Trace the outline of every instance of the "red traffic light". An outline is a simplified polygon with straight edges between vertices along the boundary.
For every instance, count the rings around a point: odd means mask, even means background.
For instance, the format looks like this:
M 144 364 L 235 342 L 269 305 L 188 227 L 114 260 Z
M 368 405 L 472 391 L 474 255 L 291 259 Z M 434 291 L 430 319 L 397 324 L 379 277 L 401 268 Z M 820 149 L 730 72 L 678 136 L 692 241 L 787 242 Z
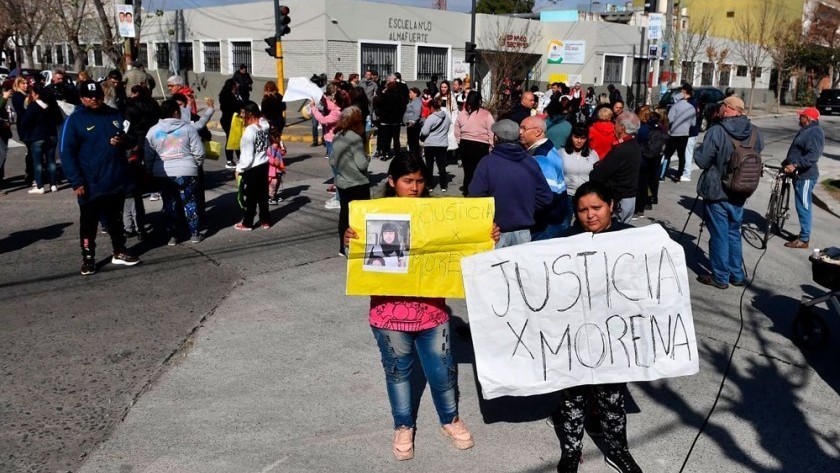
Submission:
M 279 8 L 281 15 L 287 16 L 290 12 L 290 10 L 288 6 L 282 5 Z

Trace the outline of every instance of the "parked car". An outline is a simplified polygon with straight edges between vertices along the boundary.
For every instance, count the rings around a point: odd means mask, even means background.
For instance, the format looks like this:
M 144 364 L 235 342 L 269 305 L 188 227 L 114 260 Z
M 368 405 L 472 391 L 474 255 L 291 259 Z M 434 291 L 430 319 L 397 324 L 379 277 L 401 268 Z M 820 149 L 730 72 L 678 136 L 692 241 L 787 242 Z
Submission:
M 816 101 L 816 107 L 819 111 L 821 115 L 829 115 L 840 112 L 840 89 L 823 89 Z
M 15 78 L 21 76 L 28 79 L 31 78 L 37 82 L 48 83 L 49 76 L 51 76 L 51 71 L 45 71 L 38 69 L 20 68 L 16 68 L 8 74 L 7 78 Z
M 719 89 L 712 87 L 693 87 L 694 94 L 693 97 L 697 104 L 698 112 L 698 122 L 700 131 L 705 131 L 717 106 L 725 97 L 724 93 Z M 680 87 L 670 89 L 660 98 L 659 107 L 668 109 L 674 102 L 673 96 L 680 92 Z

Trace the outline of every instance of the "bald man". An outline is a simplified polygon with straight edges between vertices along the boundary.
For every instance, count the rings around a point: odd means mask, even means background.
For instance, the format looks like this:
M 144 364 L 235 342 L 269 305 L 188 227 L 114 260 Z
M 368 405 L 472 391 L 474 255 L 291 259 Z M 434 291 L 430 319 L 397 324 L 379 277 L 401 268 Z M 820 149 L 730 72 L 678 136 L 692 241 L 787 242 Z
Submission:
M 532 115 L 532 111 L 536 108 L 537 104 L 536 98 L 532 92 L 527 91 L 522 94 L 521 102 L 511 109 L 508 118 L 518 124 L 521 124 L 522 120 Z

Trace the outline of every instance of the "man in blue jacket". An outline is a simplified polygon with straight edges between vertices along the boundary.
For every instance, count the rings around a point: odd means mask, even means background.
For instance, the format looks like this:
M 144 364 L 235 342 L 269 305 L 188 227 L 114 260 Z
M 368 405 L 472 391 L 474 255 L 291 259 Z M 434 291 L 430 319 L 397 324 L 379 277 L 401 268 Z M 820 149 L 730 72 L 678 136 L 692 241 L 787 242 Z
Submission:
M 130 266 L 139 263 L 139 259 L 126 253 L 126 241 L 122 219 L 122 211 L 129 178 L 126 151 L 130 146 L 123 131 L 123 117 L 118 111 L 104 104 L 104 95 L 100 84 L 88 80 L 79 85 L 82 106 L 67 118 L 62 135 L 61 144 L 62 165 L 66 176 L 76 194 L 80 209 L 80 236 L 83 260 L 81 270 L 82 276 L 96 273 L 95 258 L 95 240 L 100 212 L 105 216 L 113 248 L 111 263 Z
M 743 142 L 750 139 L 754 126 L 744 114 L 744 102 L 735 95 L 725 98 L 720 109 L 721 121 L 708 129 L 703 142 L 696 150 L 695 161 L 698 167 L 703 170 L 697 185 L 698 195 L 703 198 L 705 207 L 705 223 L 709 230 L 710 240 L 709 247 L 710 275 L 699 275 L 697 281 L 721 289 L 727 289 L 729 285 L 742 286 L 746 283 L 743 268 L 741 229 L 745 197 L 725 191 L 721 180 L 734 149 L 731 138 Z M 756 128 L 755 150 L 760 153 L 763 148 L 763 140 L 760 132 Z
M 797 178 L 794 182 L 795 195 L 796 199 L 795 204 L 800 226 L 800 232 L 798 238 L 784 244 L 787 248 L 809 248 L 812 214 L 812 196 L 819 174 L 817 163 L 823 152 L 825 140 L 824 132 L 819 125 L 820 113 L 815 107 L 809 107 L 799 112 L 799 124 L 801 128 L 793 140 L 783 163 L 784 171 L 788 174 L 796 174 Z
M 520 144 L 520 125 L 509 119 L 504 119 L 495 123 L 491 128 L 495 135 L 495 146 L 489 155 L 481 159 L 468 189 L 468 195 L 472 197 L 495 197 L 495 221 L 502 233 L 496 247 L 501 248 L 531 241 L 530 229 L 535 223 L 535 212 L 549 206 L 553 201 L 553 194 L 536 160 L 532 158 Z

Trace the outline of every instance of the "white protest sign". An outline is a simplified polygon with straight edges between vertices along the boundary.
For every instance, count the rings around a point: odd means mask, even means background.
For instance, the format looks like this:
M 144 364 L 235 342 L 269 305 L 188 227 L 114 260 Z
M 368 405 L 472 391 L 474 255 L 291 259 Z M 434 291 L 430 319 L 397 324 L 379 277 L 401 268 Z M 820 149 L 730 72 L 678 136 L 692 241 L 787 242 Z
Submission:
M 283 98 L 283 102 L 289 102 L 314 98 L 316 102 L 320 100 L 324 92 L 315 84 L 305 77 L 294 77 L 289 79 Z
M 696 374 L 700 369 L 691 309 L 689 287 L 684 251 L 658 224 L 645 227 L 598 234 L 586 233 L 566 238 L 543 241 L 482 253 L 462 259 L 462 269 L 477 369 L 484 399 L 542 394 L 578 385 L 643 381 Z

